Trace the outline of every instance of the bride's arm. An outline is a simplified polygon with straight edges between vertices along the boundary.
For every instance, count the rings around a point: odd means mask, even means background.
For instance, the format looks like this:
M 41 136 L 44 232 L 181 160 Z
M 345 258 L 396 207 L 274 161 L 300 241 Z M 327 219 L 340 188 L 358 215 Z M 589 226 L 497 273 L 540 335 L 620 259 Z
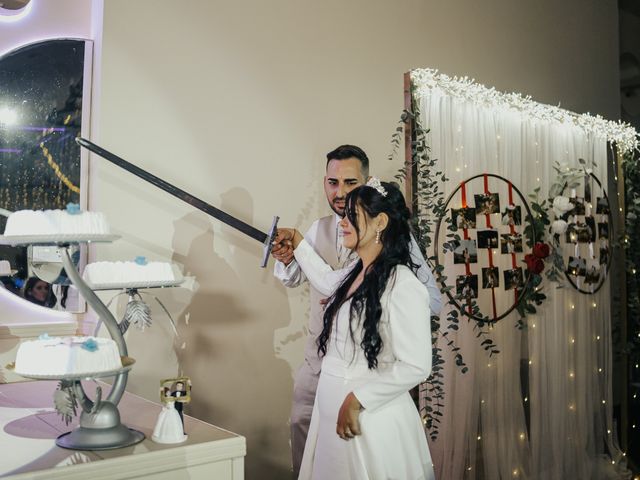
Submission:
M 346 276 L 352 268 L 348 268 L 339 270 L 334 270 L 320 257 L 309 243 L 304 238 L 301 233 L 294 229 L 278 229 L 278 234 L 273 243 L 286 242 L 291 242 L 293 246 L 295 258 L 304 274 L 315 289 L 325 296 L 330 296 Z

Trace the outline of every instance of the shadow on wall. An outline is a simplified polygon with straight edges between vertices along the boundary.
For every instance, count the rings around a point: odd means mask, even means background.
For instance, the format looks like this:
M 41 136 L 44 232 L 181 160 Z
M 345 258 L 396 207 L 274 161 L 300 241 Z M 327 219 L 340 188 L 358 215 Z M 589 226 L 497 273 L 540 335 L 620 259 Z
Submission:
M 212 228 L 213 220 L 196 211 L 174 222 L 173 262 L 182 266 L 184 275 L 196 277 L 192 296 L 178 320 L 178 328 L 183 345 L 178 348 L 179 371 L 193 380 L 193 398 L 187 413 L 195 417 L 245 436 L 247 440 L 246 478 L 282 479 L 290 476 L 289 417 L 292 386 L 290 366 L 285 362 L 276 358 L 273 346 L 274 330 L 288 324 L 290 315 L 286 296 L 281 286 L 274 281 L 269 268 L 263 270 L 259 268 L 262 251 L 259 243 L 225 226 L 215 236 Z M 242 218 L 247 218 L 234 212 L 240 206 L 252 206 L 252 199 L 244 189 L 234 189 L 222 195 L 221 209 Z

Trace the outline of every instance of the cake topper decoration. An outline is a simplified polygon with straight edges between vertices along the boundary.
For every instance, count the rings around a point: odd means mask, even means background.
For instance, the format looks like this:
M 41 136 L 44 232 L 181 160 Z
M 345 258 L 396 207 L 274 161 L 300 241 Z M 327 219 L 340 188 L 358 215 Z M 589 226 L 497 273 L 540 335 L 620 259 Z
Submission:
M 52 338 L 47 334 L 49 333 L 43 333 L 37 338 L 40 340 L 49 340 Z
M 81 213 L 80 205 L 76 203 L 68 203 L 66 206 L 66 210 L 68 214 L 72 215 L 76 215 Z
M 135 263 L 139 265 L 147 265 L 148 262 L 145 256 L 136 256 L 134 260 Z
M 98 350 L 98 345 L 94 338 L 90 338 L 86 340 L 81 344 L 81 348 L 91 352 Z

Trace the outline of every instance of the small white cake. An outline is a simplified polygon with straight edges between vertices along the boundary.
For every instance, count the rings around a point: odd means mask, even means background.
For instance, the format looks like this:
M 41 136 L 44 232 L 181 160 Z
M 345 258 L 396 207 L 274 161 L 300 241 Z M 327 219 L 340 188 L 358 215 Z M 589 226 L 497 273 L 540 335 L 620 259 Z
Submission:
M 22 375 L 41 375 L 54 376 L 79 375 L 117 370 L 123 367 L 117 345 L 114 340 L 107 338 L 85 337 L 77 336 L 75 337 L 53 337 L 27 341 L 21 343 L 18 349 L 15 365 L 15 373 Z
M 165 262 L 148 262 L 142 265 L 132 261 L 120 261 L 112 262 L 104 261 L 89 264 L 86 266 L 83 274 L 85 280 L 90 286 L 97 285 L 105 286 L 110 285 L 160 283 L 172 283 L 181 280 L 180 276 L 175 273 L 171 263 Z
M 60 235 L 110 235 L 110 228 L 103 213 L 97 212 L 86 212 L 70 213 L 66 210 L 22 210 L 14 212 L 8 217 L 4 233 L 5 236 L 28 236 L 35 235 L 39 236 Z

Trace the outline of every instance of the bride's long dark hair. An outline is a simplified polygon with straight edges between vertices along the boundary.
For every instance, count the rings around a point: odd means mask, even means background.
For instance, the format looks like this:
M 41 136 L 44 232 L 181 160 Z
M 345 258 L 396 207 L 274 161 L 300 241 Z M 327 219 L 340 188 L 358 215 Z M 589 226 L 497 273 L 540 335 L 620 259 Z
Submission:
M 360 241 L 360 232 L 358 228 L 358 206 L 365 214 L 365 221 L 385 212 L 388 217 L 388 224 L 381 234 L 382 251 L 368 268 L 361 284 L 352 295 L 349 316 L 349 327 L 352 340 L 357 343 L 354 337 L 353 322 L 359 322 L 364 309 L 362 338 L 359 344 L 363 350 L 370 370 L 377 368 L 377 357 L 384 345 L 378 327 L 382 311 L 380 300 L 388 282 L 392 279 L 397 265 L 407 265 L 415 271 L 419 267 L 411 262 L 410 251 L 411 236 L 409 224 L 410 212 L 399 189 L 391 183 L 381 182 L 387 193 L 386 197 L 373 187 L 363 185 L 351 191 L 346 198 L 345 214 L 355 230 L 358 239 L 356 249 Z M 342 304 L 348 300 L 347 296 L 351 286 L 364 266 L 360 259 L 328 301 L 323 317 L 324 323 L 323 329 L 317 340 L 319 355 L 324 356 L 327 350 L 327 345 L 337 313 Z

